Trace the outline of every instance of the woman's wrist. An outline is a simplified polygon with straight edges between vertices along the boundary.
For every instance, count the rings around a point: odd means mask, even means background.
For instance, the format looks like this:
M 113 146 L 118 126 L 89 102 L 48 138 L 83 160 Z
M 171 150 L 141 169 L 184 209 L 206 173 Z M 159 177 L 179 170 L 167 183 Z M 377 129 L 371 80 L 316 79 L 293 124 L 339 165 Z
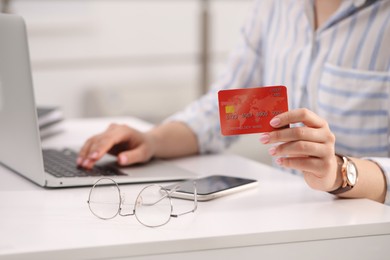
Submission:
M 335 176 L 335 181 L 333 187 L 328 191 L 333 191 L 337 189 L 342 186 L 343 182 L 342 173 L 342 169 L 343 161 L 342 157 L 336 154 L 335 155 L 335 159 L 337 164 Z

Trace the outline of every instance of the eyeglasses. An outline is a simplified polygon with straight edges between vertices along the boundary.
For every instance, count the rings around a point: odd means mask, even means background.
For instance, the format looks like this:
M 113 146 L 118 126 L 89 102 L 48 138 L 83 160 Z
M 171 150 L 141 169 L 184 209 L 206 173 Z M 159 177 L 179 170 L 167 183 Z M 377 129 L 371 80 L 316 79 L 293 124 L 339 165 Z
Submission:
M 138 221 L 143 225 L 149 227 L 157 227 L 162 226 L 168 223 L 173 216 L 175 218 L 182 215 L 195 212 L 197 208 L 197 193 L 196 184 L 194 180 L 194 208 L 188 211 L 176 214 L 173 214 L 173 206 L 171 194 L 180 188 L 179 184 L 169 191 L 160 185 L 152 184 L 145 187 L 138 193 L 132 211 L 129 213 L 123 213 L 123 207 L 129 204 L 125 204 L 125 196 L 121 191 L 119 185 L 113 180 L 109 178 L 101 178 L 94 184 L 89 193 L 88 203 L 90 211 L 97 217 L 104 220 L 112 219 L 118 215 L 123 216 L 135 216 Z

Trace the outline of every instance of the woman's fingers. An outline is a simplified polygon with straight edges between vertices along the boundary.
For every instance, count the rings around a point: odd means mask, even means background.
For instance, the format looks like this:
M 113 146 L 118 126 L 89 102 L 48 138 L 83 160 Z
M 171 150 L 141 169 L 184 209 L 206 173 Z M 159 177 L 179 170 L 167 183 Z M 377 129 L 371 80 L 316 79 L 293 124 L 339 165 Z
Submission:
M 300 108 L 302 109 L 297 109 L 288 111 L 280 114 L 274 117 L 270 122 L 271 126 L 278 128 L 288 126 L 291 124 L 302 123 L 307 126 L 309 127 L 316 128 L 320 128 L 324 126 L 327 122 L 313 112 L 305 108 Z
M 261 143 L 277 144 L 269 149 L 270 155 L 277 157 L 276 163 L 284 167 L 299 170 L 304 174 L 306 182 L 313 188 L 317 189 L 326 190 L 333 186 L 337 169 L 337 160 L 335 154 L 335 136 L 331 131 L 326 121 L 314 113 L 306 109 L 298 109 L 283 113 L 273 118 L 270 123 L 274 128 L 281 128 L 272 132 L 263 134 L 260 138 Z M 284 128 L 292 124 L 299 125 L 289 128 Z
M 112 124 L 102 133 L 89 138 L 80 150 L 78 159 L 77 160 L 77 165 L 86 168 L 92 168 L 95 163 L 103 156 L 107 153 L 110 153 L 116 155 L 126 150 L 129 150 L 135 148 L 142 143 L 141 133 L 124 125 Z M 131 161 L 123 155 L 118 157 L 118 162 L 124 165 Z

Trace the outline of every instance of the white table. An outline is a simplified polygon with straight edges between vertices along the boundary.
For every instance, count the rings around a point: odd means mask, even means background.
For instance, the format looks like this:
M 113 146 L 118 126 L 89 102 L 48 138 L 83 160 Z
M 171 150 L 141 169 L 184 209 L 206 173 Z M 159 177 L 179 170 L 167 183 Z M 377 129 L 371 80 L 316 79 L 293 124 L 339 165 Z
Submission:
M 107 221 L 99 220 L 91 214 L 86 202 L 90 188 L 44 189 L 0 166 L 0 259 L 156 259 L 271 259 L 390 259 L 390 207 L 368 200 L 337 200 L 331 195 L 309 189 L 301 177 L 288 174 L 259 163 L 233 155 L 219 154 L 178 159 L 172 161 L 181 167 L 197 172 L 199 175 L 222 174 L 255 178 L 261 183 L 257 188 L 211 201 L 199 203 L 198 209 L 195 213 L 173 219 L 165 226 L 158 228 L 147 228 L 138 223 L 134 217 L 120 217 Z M 128 123 L 142 130 L 148 129 L 150 125 L 132 118 L 116 118 L 110 119 L 71 120 L 64 122 L 64 134 L 43 141 L 45 147 L 65 145 L 79 146 L 89 136 L 104 129 L 110 121 Z M 143 185 L 125 185 L 126 195 L 134 197 Z M 188 205 L 186 201 L 177 200 L 175 205 L 179 208 Z

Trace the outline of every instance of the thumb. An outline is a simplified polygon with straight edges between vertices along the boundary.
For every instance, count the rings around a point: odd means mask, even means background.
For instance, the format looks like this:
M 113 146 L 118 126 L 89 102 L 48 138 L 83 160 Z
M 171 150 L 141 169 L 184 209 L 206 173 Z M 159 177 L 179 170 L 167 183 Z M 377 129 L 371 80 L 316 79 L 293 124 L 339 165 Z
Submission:
M 146 162 L 150 160 L 151 156 L 148 156 L 146 152 L 145 152 L 143 148 L 140 147 L 133 150 L 125 151 L 119 154 L 118 155 L 118 164 L 122 166 L 132 165 L 133 164 L 138 163 L 142 163 Z

